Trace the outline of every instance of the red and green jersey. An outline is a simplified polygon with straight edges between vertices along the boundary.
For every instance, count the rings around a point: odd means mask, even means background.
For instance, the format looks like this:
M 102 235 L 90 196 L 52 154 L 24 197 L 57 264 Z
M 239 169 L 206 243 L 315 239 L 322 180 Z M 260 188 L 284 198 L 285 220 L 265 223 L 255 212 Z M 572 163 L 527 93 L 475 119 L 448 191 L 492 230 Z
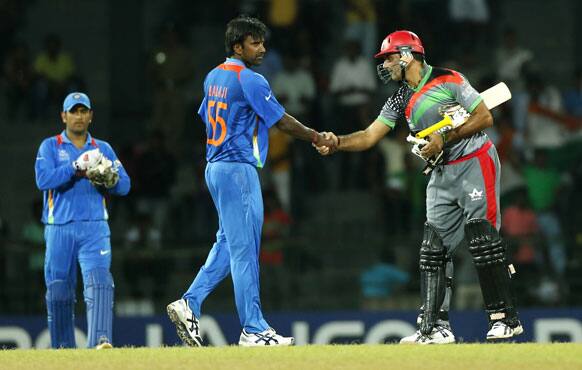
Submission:
M 482 100 L 478 92 L 474 89 L 463 75 L 453 70 L 428 66 L 426 72 L 418 87 L 413 88 L 404 82 L 388 99 L 381 110 L 378 120 L 393 128 L 399 119 L 405 119 L 410 129 L 413 134 L 431 126 L 443 119 L 441 112 L 443 108 L 458 104 L 471 113 Z M 447 143 L 444 149 L 446 161 L 451 161 L 476 151 L 484 145 L 489 139 L 485 133 L 480 132 L 454 143 Z

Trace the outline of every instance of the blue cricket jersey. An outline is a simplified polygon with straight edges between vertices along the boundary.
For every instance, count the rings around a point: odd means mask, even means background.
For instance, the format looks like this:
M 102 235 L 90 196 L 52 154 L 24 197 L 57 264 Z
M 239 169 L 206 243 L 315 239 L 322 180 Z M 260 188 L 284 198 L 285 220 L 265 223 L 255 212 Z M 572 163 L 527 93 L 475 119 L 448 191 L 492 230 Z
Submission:
M 276 99 L 266 79 L 261 75 L 245 67 L 242 61 L 232 58 L 227 58 L 225 62 L 209 72 L 204 81 L 204 98 L 198 113 L 206 125 L 207 139 L 206 158 L 208 162 L 220 161 L 249 163 L 261 168 L 266 160 L 268 149 L 268 129 L 281 119 L 285 111 Z
M 41 221 L 45 224 L 64 224 L 74 221 L 95 221 L 108 220 L 108 216 L 104 192 L 116 195 L 124 195 L 128 193 L 130 188 L 130 180 L 125 170 L 119 161 L 111 146 L 105 141 L 94 139 L 88 134 L 87 141 L 82 149 L 78 149 L 70 140 L 64 130 L 61 134 L 45 139 L 40 145 L 36 159 L 35 166 L 36 183 L 38 188 L 43 191 L 44 208 Z M 119 182 L 110 189 L 98 189 L 85 177 L 76 177 L 72 163 L 84 152 L 95 148 L 99 149 L 106 157 L 118 165 L 119 169 Z

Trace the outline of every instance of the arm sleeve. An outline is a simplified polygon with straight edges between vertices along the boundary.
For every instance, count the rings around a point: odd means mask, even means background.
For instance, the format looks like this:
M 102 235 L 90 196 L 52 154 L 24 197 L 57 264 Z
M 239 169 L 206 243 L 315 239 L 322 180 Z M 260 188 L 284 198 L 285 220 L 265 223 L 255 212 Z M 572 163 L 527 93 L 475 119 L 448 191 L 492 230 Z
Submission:
M 100 146 L 100 148 L 104 155 L 114 163 L 114 166 L 118 167 L 119 180 L 115 186 L 107 190 L 108 193 L 121 196 L 128 194 L 130 189 L 131 185 L 130 179 L 127 173 L 122 164 L 119 160 L 116 154 L 112 148 L 108 143 L 103 142 Z
M 456 100 L 467 112 L 471 113 L 482 100 L 481 96 L 479 94 L 462 74 L 459 74 L 461 78 L 461 82 L 457 84 L 450 84 L 450 89 L 453 95 Z
M 43 191 L 57 188 L 71 181 L 75 174 L 75 170 L 70 161 L 58 167 L 54 153 L 55 153 L 55 141 L 47 138 L 40 146 L 37 155 L 35 165 L 35 178 L 38 189 Z
M 400 87 L 393 95 L 388 98 L 381 111 L 377 119 L 379 121 L 385 124 L 391 128 L 394 128 L 396 123 L 398 119 L 404 115 L 405 106 L 404 101 L 405 101 L 404 97 L 406 92 L 404 87 Z
M 241 73 L 240 77 L 242 89 L 245 97 L 254 111 L 264 122 L 267 127 L 270 128 L 282 118 L 285 110 L 276 99 L 266 79 L 260 74 L 250 71 L 246 72 L 246 70 Z

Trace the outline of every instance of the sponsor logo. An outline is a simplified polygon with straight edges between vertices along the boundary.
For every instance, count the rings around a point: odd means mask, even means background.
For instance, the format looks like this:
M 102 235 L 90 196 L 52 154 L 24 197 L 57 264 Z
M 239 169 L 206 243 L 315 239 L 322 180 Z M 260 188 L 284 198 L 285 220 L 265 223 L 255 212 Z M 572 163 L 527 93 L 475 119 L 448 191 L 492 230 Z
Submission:
M 108 254 L 109 252 L 110 254 L 110 250 L 100 250 L 100 254 L 103 256 Z
M 58 157 L 59 161 L 68 161 L 70 160 L 70 156 L 69 155 L 64 149 L 60 149 L 58 152 Z
M 269 101 L 272 96 L 272 92 L 270 92 L 268 96 L 265 97 L 265 100 L 268 101 Z
M 468 194 L 471 199 L 471 201 L 475 201 L 482 200 L 483 198 L 483 191 L 478 191 L 475 187 L 472 192 Z

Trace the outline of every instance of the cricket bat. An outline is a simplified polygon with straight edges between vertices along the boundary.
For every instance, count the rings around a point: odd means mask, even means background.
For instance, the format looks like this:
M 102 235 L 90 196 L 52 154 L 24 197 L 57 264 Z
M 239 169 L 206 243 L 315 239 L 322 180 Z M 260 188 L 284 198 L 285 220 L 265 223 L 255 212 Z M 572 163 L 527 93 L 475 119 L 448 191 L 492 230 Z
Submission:
M 490 110 L 511 99 L 511 93 L 505 82 L 501 82 L 480 93 L 481 96 L 487 108 Z M 435 124 L 419 132 L 415 136 L 416 138 L 421 139 L 426 137 L 434 132 L 442 129 L 448 126 L 448 130 L 453 129 L 463 124 L 467 121 L 469 116 L 467 112 L 465 112 L 465 119 L 455 119 L 450 117 L 452 116 L 446 114 L 442 120 Z M 465 110 L 461 108 L 463 112 Z

